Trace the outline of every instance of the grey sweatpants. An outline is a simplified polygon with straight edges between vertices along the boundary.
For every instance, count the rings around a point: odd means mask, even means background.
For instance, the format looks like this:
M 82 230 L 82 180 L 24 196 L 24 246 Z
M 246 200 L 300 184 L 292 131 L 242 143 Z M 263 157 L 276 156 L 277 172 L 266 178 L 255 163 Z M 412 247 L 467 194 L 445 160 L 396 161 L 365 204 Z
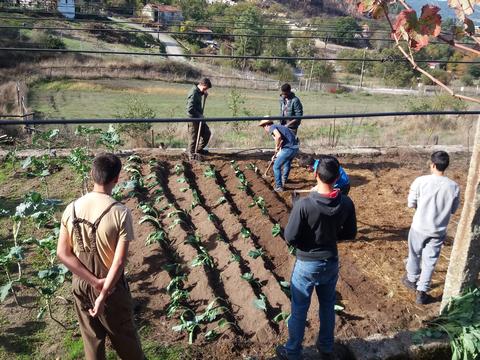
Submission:
M 409 232 L 408 241 L 409 252 L 406 266 L 407 276 L 408 280 L 417 284 L 417 290 L 427 292 L 430 288 L 430 283 L 435 266 L 439 257 L 440 253 L 445 237 L 440 238 L 436 237 L 429 237 L 417 232 L 411 228 Z

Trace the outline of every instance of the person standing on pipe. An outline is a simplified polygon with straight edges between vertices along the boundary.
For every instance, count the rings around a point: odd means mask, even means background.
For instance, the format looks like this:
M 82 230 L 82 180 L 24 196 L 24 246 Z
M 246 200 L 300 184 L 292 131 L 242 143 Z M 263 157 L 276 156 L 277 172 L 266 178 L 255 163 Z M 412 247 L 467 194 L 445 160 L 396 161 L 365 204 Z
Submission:
M 205 155 L 209 153 L 205 148 L 208 144 L 211 134 L 209 127 L 205 121 L 196 121 L 188 124 L 188 129 L 189 141 L 187 150 L 187 154 L 190 159 L 194 158 L 194 154 L 197 152 L 198 154 Z M 195 119 L 204 118 L 204 107 L 202 104 L 202 98 L 203 96 L 203 105 L 208 94 L 208 89 L 212 88 L 211 81 L 207 78 L 203 78 L 200 82 L 192 87 L 187 97 L 186 111 L 189 118 Z M 197 139 L 199 140 L 197 149 Z

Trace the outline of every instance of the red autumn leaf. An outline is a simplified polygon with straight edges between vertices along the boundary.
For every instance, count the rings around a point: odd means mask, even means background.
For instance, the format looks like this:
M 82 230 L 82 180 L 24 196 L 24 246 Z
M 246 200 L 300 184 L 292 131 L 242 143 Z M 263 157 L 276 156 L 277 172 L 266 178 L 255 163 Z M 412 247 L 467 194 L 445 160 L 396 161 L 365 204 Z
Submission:
M 393 29 L 397 38 L 407 40 L 409 40 L 409 33 L 415 30 L 417 26 L 418 22 L 416 11 L 412 9 L 407 9 L 400 12 L 397 17 L 394 26 L 393 24 Z
M 409 42 L 409 47 L 415 51 L 418 51 L 429 44 L 429 36 L 438 36 L 440 33 L 441 16 L 438 14 L 439 8 L 435 6 L 425 5 L 422 9 L 422 14 L 419 20 L 415 10 L 409 9 L 404 10 L 398 14 L 394 27 L 394 33 L 398 39 L 402 39 Z
M 358 1 L 357 5 L 359 12 L 363 13 L 368 15 L 375 19 L 377 19 L 384 15 L 384 12 L 387 11 L 387 7 L 385 5 L 390 1 L 388 0 L 363 0 L 359 2 Z
M 428 35 L 436 37 L 440 34 L 441 28 L 441 17 L 439 14 L 440 8 L 436 6 L 428 5 L 422 6 L 422 13 L 418 23 L 418 32 L 423 35 Z

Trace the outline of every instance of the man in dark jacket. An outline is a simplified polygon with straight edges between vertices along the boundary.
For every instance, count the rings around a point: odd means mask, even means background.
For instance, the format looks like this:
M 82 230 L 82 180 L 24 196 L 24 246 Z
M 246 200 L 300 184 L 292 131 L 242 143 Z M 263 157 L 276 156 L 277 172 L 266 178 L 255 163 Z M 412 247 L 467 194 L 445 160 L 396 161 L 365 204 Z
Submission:
M 208 78 L 203 78 L 198 84 L 193 86 L 188 95 L 186 109 L 187 115 L 191 118 L 203 118 L 202 95 L 205 99 L 208 95 L 208 90 L 213 86 Z M 189 124 L 188 126 L 189 142 L 187 152 L 190 158 L 191 158 L 195 151 L 200 122 L 196 121 Z M 206 152 L 204 149 L 208 144 L 211 134 L 210 130 L 206 122 L 202 120 L 201 125 L 199 144 L 197 149 L 200 154 L 205 154 Z
M 339 163 L 337 159 L 331 156 L 322 156 L 319 161 L 316 172 L 317 190 L 294 204 L 285 232 L 285 238 L 288 243 L 296 248 L 296 260 L 291 279 L 291 315 L 288 321 L 289 338 L 286 344 L 278 347 L 276 351 L 279 358 L 285 360 L 294 360 L 302 358 L 302 347 L 308 310 L 314 287 L 320 304 L 320 328 L 316 346 L 321 355 L 321 359 L 334 359 L 333 350 L 334 341 L 335 313 L 334 308 L 336 299 L 335 290 L 339 272 L 338 261 L 337 240 L 355 239 L 357 230 L 355 208 L 352 200 L 333 187 L 339 176 Z
M 281 86 L 280 105 L 280 115 L 284 117 L 297 116 L 303 116 L 303 106 L 300 100 L 291 89 L 290 84 L 286 83 Z M 296 135 L 299 126 L 302 120 L 299 119 L 286 119 L 280 121 L 280 124 L 285 126 L 289 128 Z

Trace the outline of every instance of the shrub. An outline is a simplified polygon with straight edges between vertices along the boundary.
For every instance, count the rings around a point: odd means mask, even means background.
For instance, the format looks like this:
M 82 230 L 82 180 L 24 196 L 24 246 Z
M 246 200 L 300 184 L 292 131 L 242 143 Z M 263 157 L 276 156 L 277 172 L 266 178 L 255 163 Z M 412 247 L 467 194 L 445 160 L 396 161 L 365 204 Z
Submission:
M 461 79 L 462 83 L 466 86 L 473 86 L 474 84 L 474 79 L 471 75 L 467 74 L 464 74 Z
M 410 111 L 445 111 L 449 110 L 458 111 L 462 111 L 467 109 L 466 103 L 460 99 L 444 93 L 432 96 L 417 97 L 409 102 L 408 106 Z
M 440 69 L 435 69 L 428 72 L 443 83 L 447 85 L 449 84 L 451 80 L 451 76 L 447 71 Z M 422 75 L 421 80 L 423 84 L 428 85 L 434 85 L 433 81 L 424 75 Z
M 126 110 L 121 113 L 118 113 L 116 116 L 120 118 L 139 118 L 150 119 L 156 117 L 155 111 L 139 98 L 137 97 L 131 97 L 128 101 Z M 128 123 L 119 125 L 118 130 L 125 133 L 133 140 L 140 139 L 147 144 L 149 136 L 149 131 L 152 127 L 151 123 Z
M 50 34 L 48 34 L 42 31 L 33 31 L 31 38 L 31 41 L 35 43 L 39 48 L 50 49 L 64 49 L 67 47 L 66 46 L 62 39 Z

